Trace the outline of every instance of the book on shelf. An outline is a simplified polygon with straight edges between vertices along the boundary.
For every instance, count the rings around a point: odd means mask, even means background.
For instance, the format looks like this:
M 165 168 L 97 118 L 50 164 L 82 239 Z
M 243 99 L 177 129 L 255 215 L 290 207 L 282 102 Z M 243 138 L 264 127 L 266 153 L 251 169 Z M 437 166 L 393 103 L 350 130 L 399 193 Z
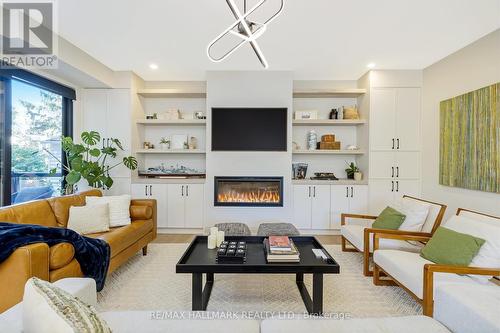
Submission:
M 289 240 L 290 246 L 290 251 L 274 250 L 271 249 L 269 240 L 265 238 L 264 243 L 264 250 L 265 248 L 267 262 L 272 263 L 300 262 L 300 253 L 295 245 L 292 240 Z

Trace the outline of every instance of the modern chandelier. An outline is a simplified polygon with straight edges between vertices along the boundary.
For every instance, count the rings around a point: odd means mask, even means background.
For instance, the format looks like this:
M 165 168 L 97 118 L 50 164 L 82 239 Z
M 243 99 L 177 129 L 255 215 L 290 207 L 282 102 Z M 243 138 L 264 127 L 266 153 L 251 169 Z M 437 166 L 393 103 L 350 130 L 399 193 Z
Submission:
M 265 3 L 272 0 L 261 0 L 253 7 L 247 11 L 247 7 L 246 0 L 244 0 L 243 7 L 243 14 L 236 5 L 233 0 L 226 0 L 227 3 L 236 21 L 212 41 L 210 43 L 207 48 L 207 54 L 210 60 L 214 62 L 220 62 L 224 60 L 245 44 L 249 43 L 261 63 L 266 68 L 270 67 L 264 55 L 257 42 L 257 40 L 267 30 L 267 25 L 277 17 L 283 10 L 285 0 L 280 0 L 280 5 L 279 10 L 268 19 L 261 23 L 249 20 L 248 17 Z M 240 42 L 230 49 L 223 55 L 219 57 L 212 56 L 211 51 L 212 47 L 225 37 L 225 36 L 232 35 L 242 38 Z

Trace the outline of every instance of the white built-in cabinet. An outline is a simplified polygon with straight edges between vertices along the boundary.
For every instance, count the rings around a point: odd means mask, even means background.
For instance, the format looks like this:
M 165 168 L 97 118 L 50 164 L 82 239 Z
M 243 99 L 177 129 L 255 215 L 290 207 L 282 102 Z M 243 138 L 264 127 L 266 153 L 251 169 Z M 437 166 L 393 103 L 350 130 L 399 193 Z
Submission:
M 377 215 L 385 207 L 404 195 L 420 196 L 421 162 L 420 158 L 421 126 L 421 93 L 418 87 L 386 87 L 382 88 L 372 88 L 370 98 L 370 152 L 369 189 L 370 212 Z
M 159 228 L 202 228 L 204 216 L 204 184 L 132 184 L 132 188 L 131 193 L 133 198 L 157 199 L 157 222 Z
M 368 209 L 368 187 L 365 185 L 351 185 L 347 186 L 339 185 L 293 185 L 293 212 L 294 225 L 300 229 L 312 229 L 317 230 L 340 229 L 340 214 L 345 213 L 366 213 Z

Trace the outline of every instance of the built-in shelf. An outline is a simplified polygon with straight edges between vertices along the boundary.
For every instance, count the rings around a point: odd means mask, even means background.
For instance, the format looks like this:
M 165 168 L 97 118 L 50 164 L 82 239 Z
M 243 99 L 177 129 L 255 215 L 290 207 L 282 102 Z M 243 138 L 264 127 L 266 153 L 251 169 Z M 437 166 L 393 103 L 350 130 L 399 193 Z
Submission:
M 293 125 L 300 126 L 314 125 L 317 126 L 348 126 L 361 125 L 366 123 L 366 119 L 344 119 L 340 120 L 334 119 L 321 119 L 309 120 L 305 120 L 295 119 L 297 120 L 293 120 Z
M 205 154 L 205 150 L 193 149 L 182 149 L 176 150 L 172 149 L 168 150 L 154 149 L 142 149 L 134 151 L 138 154 Z
M 206 120 L 204 119 L 182 119 L 170 120 L 148 119 L 141 119 L 143 120 L 138 120 L 137 119 L 136 124 L 147 125 L 160 125 L 167 126 L 165 125 L 172 126 L 183 126 L 181 125 L 190 126 L 205 126 L 206 124 Z
M 357 181 L 350 179 L 328 180 L 323 180 L 303 179 L 292 179 L 292 184 L 297 185 L 367 185 L 369 181 L 365 180 Z
M 206 98 L 206 91 L 196 90 L 174 89 L 141 89 L 137 91 L 137 94 L 143 97 L 152 98 Z
M 293 154 L 306 154 L 327 155 L 363 155 L 365 152 L 361 150 L 329 150 L 321 149 L 323 150 L 316 149 L 318 150 L 293 150 Z
M 339 89 L 317 90 L 296 90 L 292 93 L 294 98 L 355 98 L 360 96 L 366 93 L 366 89 L 351 88 L 353 89 Z

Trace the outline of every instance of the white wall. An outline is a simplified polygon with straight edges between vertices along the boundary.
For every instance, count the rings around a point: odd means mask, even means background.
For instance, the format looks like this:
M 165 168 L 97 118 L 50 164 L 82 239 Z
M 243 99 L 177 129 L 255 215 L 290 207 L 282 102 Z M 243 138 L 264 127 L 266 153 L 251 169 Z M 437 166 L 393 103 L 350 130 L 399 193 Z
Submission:
M 423 74 L 423 149 L 422 156 L 423 186 L 422 190 L 424 198 L 448 204 L 447 216 L 453 215 L 458 207 L 463 207 L 500 216 L 500 194 L 477 191 L 439 185 L 439 150 L 440 128 L 439 105 L 440 101 L 475 90 L 500 81 L 500 30 L 497 30 L 468 46 L 424 69 Z
M 207 72 L 207 92 L 206 169 L 207 177 L 205 189 L 206 207 L 206 226 L 219 222 L 243 222 L 248 224 L 250 228 L 255 230 L 260 222 L 266 221 L 277 222 L 275 221 L 290 222 L 292 217 L 291 168 L 292 159 L 291 148 L 291 138 L 292 128 L 291 124 L 293 103 L 292 98 L 293 76 L 292 72 L 280 71 L 267 71 L 241 72 L 236 71 L 232 72 Z M 211 152 L 211 107 L 288 107 L 288 147 L 287 152 Z M 213 203 L 214 189 L 214 176 L 282 176 L 284 180 L 284 207 L 249 208 L 241 207 L 214 207 Z

